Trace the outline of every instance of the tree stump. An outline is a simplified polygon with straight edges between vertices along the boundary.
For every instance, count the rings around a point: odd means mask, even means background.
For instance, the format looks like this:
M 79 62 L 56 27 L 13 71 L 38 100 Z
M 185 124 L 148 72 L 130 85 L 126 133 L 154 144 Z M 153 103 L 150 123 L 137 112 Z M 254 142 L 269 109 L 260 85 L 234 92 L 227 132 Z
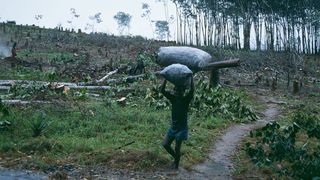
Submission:
M 300 92 L 300 89 L 299 82 L 295 80 L 293 82 L 293 94 L 296 94 Z
M 217 69 L 213 70 L 211 70 L 210 73 L 210 87 L 213 88 L 217 87 L 220 81 L 220 79 L 219 70 Z
M 271 90 L 274 91 L 277 89 L 277 79 L 276 78 L 272 78 Z

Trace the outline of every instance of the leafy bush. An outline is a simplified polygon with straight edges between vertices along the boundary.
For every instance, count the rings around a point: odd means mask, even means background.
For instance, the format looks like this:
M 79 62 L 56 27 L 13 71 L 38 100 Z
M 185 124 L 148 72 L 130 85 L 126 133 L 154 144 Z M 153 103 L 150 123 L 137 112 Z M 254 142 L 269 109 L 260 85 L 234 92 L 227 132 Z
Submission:
M 246 151 L 254 164 L 261 165 L 274 166 L 279 168 L 275 168 L 280 175 L 287 175 L 301 179 L 311 179 L 315 177 L 320 177 L 320 146 L 319 142 L 320 138 L 320 124 L 319 119 L 314 115 L 301 112 L 297 112 L 291 118 L 292 122 L 287 126 L 282 127 L 277 122 L 269 123 L 264 127 L 255 131 L 251 131 L 250 136 L 257 140 L 255 144 L 250 143 L 246 143 Z
M 159 89 L 155 84 L 152 88 L 147 88 L 147 90 L 146 94 L 145 99 L 149 104 L 149 106 L 154 107 L 157 109 L 169 109 L 170 105 L 169 99 L 168 101 L 162 94 Z
M 245 105 L 241 99 L 241 97 L 234 92 L 223 89 L 221 87 L 213 88 L 215 89 L 209 87 L 209 83 L 206 81 L 200 81 L 197 86 L 191 106 L 191 112 L 196 113 L 206 116 L 221 116 L 225 118 L 237 119 L 253 121 L 258 118 L 251 108 Z M 149 103 L 149 105 L 154 107 L 158 109 L 168 108 L 170 106 L 170 102 L 166 99 L 164 97 L 160 92 L 158 86 L 154 86 L 150 89 L 147 89 L 146 97 L 145 98 Z
M 196 89 L 192 106 L 192 109 L 199 113 L 204 114 L 208 116 L 215 115 L 213 116 L 219 115 L 226 118 L 246 120 L 253 121 L 258 118 L 251 108 L 245 105 L 244 104 L 240 96 L 233 91 L 230 91 L 226 89 L 223 89 L 219 86 L 215 88 L 210 88 L 209 82 L 205 81 L 201 81 Z
M 145 66 L 149 66 L 153 64 L 154 64 L 154 59 L 152 58 L 155 58 L 151 55 L 146 53 L 141 53 L 137 56 L 136 61 L 139 62 L 143 62 L 143 63 Z

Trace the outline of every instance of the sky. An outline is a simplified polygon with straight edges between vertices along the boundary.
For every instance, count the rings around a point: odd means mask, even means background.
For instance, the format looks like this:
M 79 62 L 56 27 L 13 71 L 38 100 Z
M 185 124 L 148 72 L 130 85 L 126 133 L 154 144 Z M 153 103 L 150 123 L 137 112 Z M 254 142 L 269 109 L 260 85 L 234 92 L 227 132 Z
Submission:
M 142 7 L 142 3 L 146 3 L 150 5 L 151 11 L 150 20 L 165 20 L 165 9 L 162 3 L 155 0 L 0 0 L 0 22 L 11 20 L 15 20 L 17 24 L 26 24 L 30 25 L 34 24 L 42 27 L 53 28 L 60 24 L 64 27 L 68 28 L 75 27 L 75 29 L 81 28 L 84 32 L 87 23 L 94 24 L 94 21 L 89 19 L 89 16 L 92 16 L 100 12 L 102 21 L 101 23 L 94 26 L 95 31 L 118 35 L 117 24 L 113 17 L 117 12 L 121 11 L 128 13 L 132 16 L 130 30 L 130 34 L 135 35 L 139 35 L 150 38 L 153 38 L 152 29 L 150 23 L 146 18 L 142 18 L 141 16 L 143 12 Z M 175 14 L 175 6 L 169 1 L 168 8 L 169 16 Z M 73 18 L 73 24 L 66 22 L 72 20 L 71 8 L 75 9 L 76 13 L 81 16 L 78 18 Z M 170 27 L 171 34 L 174 36 L 174 22 Z M 42 19 L 36 20 L 35 15 L 43 15 Z

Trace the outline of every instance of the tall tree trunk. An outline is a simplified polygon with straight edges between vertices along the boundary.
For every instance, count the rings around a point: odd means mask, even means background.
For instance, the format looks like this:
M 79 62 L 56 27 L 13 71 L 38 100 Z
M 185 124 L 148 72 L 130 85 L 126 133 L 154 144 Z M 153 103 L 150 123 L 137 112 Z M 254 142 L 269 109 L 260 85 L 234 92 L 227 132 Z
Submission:
M 231 24 L 230 26 L 228 20 L 227 22 L 227 26 L 226 24 L 227 28 L 227 44 L 229 48 L 231 44 L 231 42 L 232 28 L 231 30 L 232 26 Z
M 200 39 L 199 34 L 199 26 L 198 15 L 197 15 L 195 24 L 196 36 L 196 45 L 199 46 L 199 37 Z
M 291 27 L 289 22 L 287 22 L 288 32 L 287 30 L 288 35 L 287 33 L 288 36 L 287 41 L 288 49 L 290 52 L 291 48 L 291 36 L 292 38 L 291 33 Z
M 270 27 L 270 50 L 274 51 L 274 24 L 272 19 L 271 18 Z
M 270 43 L 271 45 L 270 40 L 270 24 L 266 19 L 265 24 L 266 38 L 266 49 L 269 50 L 270 50 Z
M 213 45 L 213 39 L 214 25 L 215 24 L 213 19 L 214 19 L 213 15 L 211 18 L 210 16 L 210 21 L 208 29 L 208 45 L 211 46 Z
M 315 30 L 314 34 L 315 38 L 315 47 L 314 48 L 315 52 L 313 53 L 318 54 L 318 40 L 319 36 L 318 33 L 319 29 L 318 28 L 318 24 L 315 24 Z
M 216 42 L 216 46 L 219 47 L 220 47 L 220 43 L 221 39 L 220 41 L 221 37 L 220 39 L 221 29 L 221 24 L 220 20 L 221 22 L 220 16 L 219 18 L 216 25 L 216 34 L 215 35 L 216 39 L 215 37 Z
M 315 26 L 312 26 L 312 31 L 311 35 L 312 39 L 312 44 L 311 53 L 314 53 L 315 51 L 314 47 L 315 49 L 315 33 L 314 29 L 315 31 Z
M 307 53 L 310 54 L 311 50 L 311 39 L 310 34 L 311 34 L 310 30 L 310 26 L 311 26 L 309 22 L 308 24 L 308 28 L 306 30 L 308 31 L 306 31 L 308 39 L 307 40 Z
M 299 49 L 297 49 L 300 54 L 301 50 L 301 33 L 300 35 L 301 30 L 301 26 L 297 26 L 297 31 L 298 35 L 297 33 L 298 44 L 297 48 Z
M 180 31 L 180 43 L 183 44 L 183 23 L 181 15 L 180 17 L 179 20 L 180 18 L 179 26 L 180 28 L 179 27 Z
M 260 50 L 261 44 L 260 38 L 259 23 L 259 15 L 258 17 L 254 19 L 254 26 L 256 38 L 256 50 Z
M 235 40 L 235 45 L 236 49 L 240 49 L 241 48 L 240 45 L 240 38 L 239 23 L 239 17 L 237 16 L 236 15 L 234 24 L 234 28 L 235 34 L 234 32 Z
M 246 50 L 250 50 L 250 28 L 251 26 L 250 19 L 247 17 L 244 22 L 244 49 Z
M 226 39 L 227 31 L 227 27 L 226 29 L 227 25 L 225 15 L 224 14 L 222 19 L 223 21 L 222 22 L 223 26 L 222 24 L 223 28 L 223 32 L 222 30 L 223 34 L 222 33 L 223 36 L 223 47 L 226 47 L 226 41 L 227 37 Z
M 293 50 L 296 51 L 297 50 L 296 45 L 296 43 L 295 39 L 296 39 L 295 33 L 296 29 L 295 28 L 296 26 L 295 21 L 292 21 L 292 37 L 294 41 L 293 42 Z
M 306 31 L 305 33 L 306 28 L 306 24 L 304 23 L 305 21 L 303 18 L 302 23 L 303 21 L 302 28 L 302 48 L 303 48 L 302 52 L 305 53 L 306 53 Z
M 280 32 L 278 24 L 276 24 L 275 28 L 276 26 L 276 51 L 281 51 L 281 46 L 280 43 L 281 45 L 280 38 Z
M 287 35 L 287 28 L 286 23 L 284 18 L 283 20 L 283 41 L 282 41 L 284 49 L 286 52 L 288 50 Z
M 209 18 L 207 12 L 204 12 L 204 15 L 202 16 L 203 18 L 202 22 L 203 21 L 202 25 L 203 24 L 202 28 L 203 28 L 202 30 L 203 34 L 202 32 L 203 36 L 203 42 L 205 46 L 208 46 L 208 24 Z

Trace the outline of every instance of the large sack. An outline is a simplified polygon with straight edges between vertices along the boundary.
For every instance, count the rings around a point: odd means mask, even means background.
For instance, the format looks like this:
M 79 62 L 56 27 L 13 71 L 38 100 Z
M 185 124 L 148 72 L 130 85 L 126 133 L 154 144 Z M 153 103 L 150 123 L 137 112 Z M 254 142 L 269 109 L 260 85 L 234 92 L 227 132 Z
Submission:
M 173 64 L 163 69 L 160 73 L 166 79 L 170 82 L 177 86 L 188 88 L 190 85 L 190 81 L 192 77 L 192 72 L 187 66 L 180 64 Z
M 157 61 L 156 61 L 159 65 L 164 66 L 169 66 L 169 65 L 177 63 L 185 65 L 192 70 L 196 72 L 201 70 L 205 67 L 210 63 L 214 61 L 212 61 L 212 56 L 206 52 L 202 50 L 196 48 L 181 46 L 169 46 L 167 47 L 160 47 L 158 54 Z

